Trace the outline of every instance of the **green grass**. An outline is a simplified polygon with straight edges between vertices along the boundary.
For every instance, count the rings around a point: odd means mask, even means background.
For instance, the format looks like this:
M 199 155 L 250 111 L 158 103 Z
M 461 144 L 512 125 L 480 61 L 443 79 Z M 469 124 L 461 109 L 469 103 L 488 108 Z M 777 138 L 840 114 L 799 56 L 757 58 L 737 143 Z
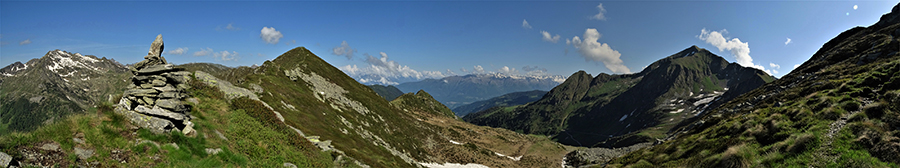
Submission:
M 196 104 L 192 110 L 195 126 L 200 135 L 193 137 L 186 136 L 180 132 L 173 132 L 166 134 L 154 134 L 145 129 L 131 130 L 127 128 L 132 124 L 121 116 L 113 112 L 112 104 L 105 103 L 95 109 L 98 113 L 79 114 L 70 116 L 52 124 L 40 127 L 33 131 L 0 136 L 0 150 L 15 157 L 22 157 L 17 148 L 31 146 L 40 142 L 51 141 L 58 142 L 63 152 L 71 154 L 62 165 L 72 165 L 77 162 L 73 153 L 76 144 L 72 140 L 73 134 L 84 133 L 86 143 L 82 147 L 95 150 L 95 154 L 85 162 L 99 162 L 102 167 L 269 167 L 280 166 L 286 161 L 302 167 L 331 167 L 333 158 L 330 152 L 321 152 L 304 139 L 273 124 L 261 116 L 248 115 L 245 109 L 235 109 L 230 106 L 228 100 L 223 100 L 222 93 L 213 87 L 206 86 L 198 82 L 193 82 L 190 92 L 199 95 L 200 104 Z M 127 164 L 111 159 L 113 149 L 124 151 L 130 155 Z M 207 155 L 205 148 L 220 148 L 224 151 L 214 155 Z M 134 144 L 136 138 L 152 141 L 162 145 L 158 147 L 151 143 Z M 212 132 L 216 130 L 223 132 L 229 141 L 221 140 Z M 174 142 L 178 147 L 167 145 Z M 159 156 L 158 160 L 150 159 Z M 129 136 L 134 132 L 136 136 Z M 239 102 L 243 104 L 250 102 Z

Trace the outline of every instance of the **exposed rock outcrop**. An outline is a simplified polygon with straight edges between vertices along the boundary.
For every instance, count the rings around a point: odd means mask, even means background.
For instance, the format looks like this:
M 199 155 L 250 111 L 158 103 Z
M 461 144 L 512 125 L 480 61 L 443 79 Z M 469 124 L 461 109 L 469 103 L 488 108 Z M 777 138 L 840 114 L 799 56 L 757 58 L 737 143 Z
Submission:
M 131 83 L 116 106 L 115 112 L 123 115 L 133 123 L 154 133 L 165 133 L 174 130 L 180 131 L 187 135 L 193 132 L 190 112 L 191 106 L 183 101 L 189 96 L 184 91 L 190 86 L 186 84 L 191 80 L 191 73 L 166 62 L 164 58 L 160 55 L 163 50 L 162 36 L 160 34 L 151 45 L 150 51 L 143 61 L 137 63 L 131 69 L 134 75 L 131 79 Z

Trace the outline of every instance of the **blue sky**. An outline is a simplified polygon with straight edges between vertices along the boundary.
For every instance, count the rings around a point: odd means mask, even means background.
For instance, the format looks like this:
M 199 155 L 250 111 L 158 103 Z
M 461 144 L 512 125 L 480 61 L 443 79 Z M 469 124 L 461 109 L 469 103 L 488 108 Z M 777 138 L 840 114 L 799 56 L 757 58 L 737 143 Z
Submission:
M 740 1 L 736 2 L 700 1 L 566 1 L 438 2 L 378 1 L 301 2 L 291 1 L 238 2 L 172 2 L 168 1 L 104 2 L 59 1 L 41 2 L 0 1 L 0 65 L 42 57 L 47 51 L 57 49 L 115 59 L 124 64 L 135 63 L 142 59 L 157 34 L 163 34 L 167 61 L 174 63 L 209 62 L 232 66 L 248 66 L 270 60 L 295 47 L 304 46 L 333 65 L 358 79 L 391 84 L 406 81 L 455 75 L 495 72 L 522 75 L 569 75 L 581 69 L 595 75 L 599 73 L 636 73 L 652 62 L 694 45 L 708 49 L 730 61 L 764 69 L 779 78 L 807 59 L 829 39 L 854 26 L 870 26 L 895 5 L 896 1 Z

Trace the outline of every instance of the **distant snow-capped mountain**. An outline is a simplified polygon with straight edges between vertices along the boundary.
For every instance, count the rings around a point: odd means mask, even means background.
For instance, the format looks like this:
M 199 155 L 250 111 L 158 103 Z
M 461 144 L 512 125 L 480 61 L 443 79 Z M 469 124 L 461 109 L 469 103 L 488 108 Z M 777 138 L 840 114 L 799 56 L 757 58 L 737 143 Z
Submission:
M 0 114 L 3 118 L 0 124 L 10 124 L 7 128 L 0 131 L 0 133 L 11 131 L 25 131 L 30 130 L 41 124 L 69 114 L 83 112 L 97 105 L 112 96 L 114 91 L 124 84 L 130 74 L 127 68 L 114 60 L 105 58 L 98 58 L 92 55 L 83 55 L 79 53 L 72 53 L 60 50 L 54 50 L 48 52 L 40 58 L 30 60 L 26 63 L 16 62 L 0 69 L 0 90 L 3 94 L 0 103 Z

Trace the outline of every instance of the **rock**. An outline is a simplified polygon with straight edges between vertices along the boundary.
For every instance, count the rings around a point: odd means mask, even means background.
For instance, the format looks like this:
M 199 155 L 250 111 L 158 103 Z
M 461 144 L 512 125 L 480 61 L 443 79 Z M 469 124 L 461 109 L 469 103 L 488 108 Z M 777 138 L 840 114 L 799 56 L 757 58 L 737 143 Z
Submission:
M 183 121 L 183 125 L 185 125 L 184 129 L 182 131 L 183 134 L 189 136 L 194 136 L 196 135 L 196 131 L 193 128 L 194 124 L 191 121 L 185 120 Z
M 146 104 L 144 105 L 153 105 L 155 102 L 153 98 L 147 97 L 143 97 L 142 99 Z
M 154 89 L 128 89 L 130 90 L 126 90 L 123 95 L 127 96 L 144 97 L 156 97 L 156 96 L 159 92 L 158 90 Z
M 168 110 L 155 106 L 153 108 L 149 108 L 145 106 L 141 105 L 139 105 L 133 110 L 135 111 L 144 114 L 159 116 L 161 116 L 181 121 L 186 119 L 186 117 L 184 114 L 172 112 Z
M 160 33 L 156 38 L 151 44 L 151 46 L 148 53 L 148 56 L 153 56 L 160 57 L 164 49 L 164 45 L 163 41 L 162 36 Z
M 126 98 L 122 98 L 121 100 L 120 98 L 119 105 L 120 105 L 127 110 L 132 110 L 132 103 L 133 103 L 130 99 Z
M 176 71 L 181 69 L 179 69 L 175 68 L 173 64 L 159 64 L 155 65 L 151 65 L 137 71 L 138 75 L 145 74 L 159 74 L 165 72 Z
M 283 163 L 283 166 L 289 168 L 297 168 L 297 166 L 291 163 L 287 162 Z
M 222 133 L 217 130 L 215 130 L 215 132 L 219 138 L 224 140 L 228 141 L 228 140 Z
M 153 85 L 152 84 L 148 84 L 144 83 L 146 84 L 140 84 L 140 88 L 145 89 L 152 89 Z
M 178 84 L 177 83 L 176 88 L 182 90 L 186 90 L 191 88 L 190 85 L 189 85 L 182 83 L 183 84 Z
M 145 81 L 149 79 L 149 76 L 134 76 L 133 75 L 132 80 L 134 83 L 138 83 L 142 81 Z
M 164 74 L 162 75 L 164 76 L 168 79 L 172 81 L 177 84 L 180 84 L 189 82 L 191 78 L 191 76 L 189 76 L 193 73 L 186 71 L 178 71 L 176 72 L 172 72 Z
M 78 135 L 77 133 L 75 137 L 73 137 L 73 141 L 76 143 L 84 145 L 86 143 L 84 139 L 82 138 L 84 138 L 83 133 L 78 133 L 82 136 L 78 136 Z
M 11 162 L 13 158 L 9 155 L 4 152 L 0 152 L 0 167 L 8 167 L 10 162 Z
M 157 87 L 161 87 L 166 85 L 166 82 L 161 80 L 154 80 L 150 83 L 154 86 Z
M 178 92 L 163 92 L 158 95 L 159 98 L 172 98 L 177 99 L 181 98 L 182 95 Z
M 37 104 L 41 103 L 44 98 L 43 96 L 35 96 L 37 97 L 33 97 L 29 98 L 29 101 L 33 103 L 39 103 Z
M 77 147 L 74 148 L 75 153 L 79 159 L 84 160 L 88 159 L 89 158 L 94 154 L 94 150 L 88 149 L 84 149 Z
M 142 128 L 145 128 L 156 134 L 166 133 L 170 131 L 176 127 L 171 121 L 163 119 L 153 117 L 135 112 L 135 111 L 126 110 L 117 108 L 118 109 L 113 110 L 117 113 L 122 115 L 136 125 Z
M 199 104 L 199 99 L 197 98 L 189 98 L 187 99 L 185 100 L 194 104 Z
M 161 92 L 173 92 L 177 91 L 177 89 L 171 85 L 169 84 L 165 84 L 164 87 L 154 87 L 152 88 Z
M 156 105 L 163 108 L 168 109 L 172 111 L 179 112 L 184 112 L 189 110 L 187 106 L 182 103 L 181 101 L 173 99 L 160 99 L 156 101 Z
M 40 149 L 48 151 L 58 151 L 60 146 L 61 145 L 55 142 L 50 142 L 52 143 L 47 143 L 41 146 Z
M 177 149 L 181 149 L 180 148 L 176 143 L 167 143 L 169 144 L 165 144 L 171 146 L 177 150 Z
M 207 154 L 211 155 L 215 155 L 220 152 L 222 152 L 222 149 L 220 148 L 216 148 L 214 149 L 210 148 L 206 148 L 205 150 Z

